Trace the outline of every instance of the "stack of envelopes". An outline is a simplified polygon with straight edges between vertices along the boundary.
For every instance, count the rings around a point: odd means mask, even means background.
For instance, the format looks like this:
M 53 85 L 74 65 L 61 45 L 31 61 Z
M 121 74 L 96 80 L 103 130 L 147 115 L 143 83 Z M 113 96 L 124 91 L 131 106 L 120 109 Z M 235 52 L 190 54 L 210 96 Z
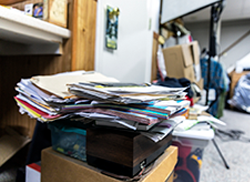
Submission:
M 21 79 L 15 89 L 20 93 L 14 97 L 22 113 L 26 113 L 31 117 L 43 122 L 50 122 L 65 118 L 80 117 L 93 119 L 96 125 L 109 127 L 124 128 L 132 130 L 139 130 L 146 135 L 149 135 L 154 141 L 158 141 L 173 129 L 173 127 L 184 119 L 181 115 L 186 112 L 190 102 L 182 99 L 187 95 L 184 91 L 187 88 L 170 88 L 148 84 L 126 83 L 122 83 L 115 79 L 96 72 L 74 71 L 76 72 L 69 72 L 52 75 L 38 76 L 34 76 L 28 79 Z M 152 137 L 148 130 L 158 135 L 160 133 L 165 134 L 156 137 Z

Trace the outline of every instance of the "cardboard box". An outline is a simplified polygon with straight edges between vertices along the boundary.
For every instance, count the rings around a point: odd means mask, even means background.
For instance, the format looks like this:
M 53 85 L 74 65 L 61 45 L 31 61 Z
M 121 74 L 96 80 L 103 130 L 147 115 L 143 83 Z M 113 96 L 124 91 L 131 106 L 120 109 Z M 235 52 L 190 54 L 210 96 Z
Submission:
M 197 82 L 196 83 L 201 90 L 203 90 L 204 86 L 204 79 L 202 78 Z
M 240 73 L 237 73 L 234 71 L 229 74 L 231 78 L 230 91 L 230 98 L 232 98 L 234 94 L 234 89 L 237 84 L 237 83 L 241 77 L 242 76 L 248 73 L 250 73 L 249 71 L 244 71 Z
M 162 50 L 164 56 L 167 74 L 168 77 L 173 77 L 178 79 L 181 78 L 186 78 L 193 82 L 201 84 L 200 80 L 201 80 L 200 56 L 199 50 L 199 46 L 197 41 L 195 41 L 188 44 L 184 44 L 178 45 L 171 47 L 166 48 Z
M 43 0 L 43 20 L 62 27 L 67 28 L 67 0 Z
M 41 181 L 44 182 L 63 182 L 61 181 L 67 182 L 78 181 L 95 182 L 99 181 L 106 182 L 118 182 L 122 181 L 101 173 L 101 170 L 88 165 L 87 163 L 64 155 L 55 151 L 50 147 L 42 150 L 41 173 Z M 164 182 L 167 180 L 172 181 L 173 178 L 172 173 L 177 162 L 177 158 L 178 152 L 177 147 L 171 145 L 155 162 L 153 167 L 151 171 L 145 175 L 140 180 L 140 182 Z

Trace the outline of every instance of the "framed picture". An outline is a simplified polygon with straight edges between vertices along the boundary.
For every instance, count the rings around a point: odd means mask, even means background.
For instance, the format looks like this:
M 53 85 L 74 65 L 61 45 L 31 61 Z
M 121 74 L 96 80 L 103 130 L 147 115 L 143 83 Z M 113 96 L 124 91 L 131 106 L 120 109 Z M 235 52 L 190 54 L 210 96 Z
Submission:
M 106 47 L 110 49 L 117 49 L 117 45 L 118 31 L 118 23 L 119 9 L 117 8 L 113 8 L 109 6 L 107 6 L 107 13 L 106 32 L 105 37 Z

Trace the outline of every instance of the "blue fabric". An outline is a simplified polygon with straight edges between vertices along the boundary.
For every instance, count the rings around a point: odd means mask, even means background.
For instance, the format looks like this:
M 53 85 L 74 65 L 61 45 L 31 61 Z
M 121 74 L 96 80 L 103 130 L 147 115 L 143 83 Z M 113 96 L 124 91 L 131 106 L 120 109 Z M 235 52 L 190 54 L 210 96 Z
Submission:
M 217 115 L 219 100 L 218 98 L 221 93 L 226 89 L 224 78 L 224 73 L 222 65 L 218 62 L 217 62 L 212 58 L 211 57 L 210 72 L 210 78 L 209 89 L 213 88 L 216 92 L 216 100 L 211 106 L 208 110 L 209 113 L 216 117 Z M 208 81 L 207 77 L 208 65 L 208 59 L 206 58 L 202 58 L 200 61 L 202 72 L 202 77 L 204 80 L 204 89 L 207 90 L 208 90 L 208 85 L 207 81 Z

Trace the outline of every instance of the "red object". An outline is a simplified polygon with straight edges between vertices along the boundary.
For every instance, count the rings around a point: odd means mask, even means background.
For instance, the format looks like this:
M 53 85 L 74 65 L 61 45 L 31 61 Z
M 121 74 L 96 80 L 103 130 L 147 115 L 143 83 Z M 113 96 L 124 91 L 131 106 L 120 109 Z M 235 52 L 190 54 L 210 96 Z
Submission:
M 190 42 L 193 42 L 193 39 L 191 35 L 189 35 L 188 38 Z
M 177 142 L 173 142 L 173 146 L 174 145 L 178 147 L 178 156 L 179 160 L 183 160 L 182 161 L 181 165 L 177 165 L 174 170 L 176 171 L 174 172 L 181 173 L 185 172 L 188 178 L 191 179 L 192 182 L 197 182 L 197 181 L 193 173 L 188 167 L 187 163 L 187 159 L 189 155 L 191 152 L 192 147 L 187 146 L 183 146 L 179 143 Z M 186 180 L 189 181 L 191 180 Z
M 40 166 L 37 164 L 35 163 L 34 163 L 27 165 L 27 166 L 39 172 L 41 172 L 41 166 Z
M 38 109 L 26 102 L 20 99 L 15 96 L 14 98 L 23 104 L 30 109 L 37 113 L 43 117 L 47 119 L 55 119 L 60 117 L 61 116 L 60 114 L 54 115 L 53 116 L 46 113 Z
M 190 106 L 192 107 L 194 105 L 193 100 L 194 99 L 187 96 L 185 96 L 185 100 L 189 100 L 190 102 Z

